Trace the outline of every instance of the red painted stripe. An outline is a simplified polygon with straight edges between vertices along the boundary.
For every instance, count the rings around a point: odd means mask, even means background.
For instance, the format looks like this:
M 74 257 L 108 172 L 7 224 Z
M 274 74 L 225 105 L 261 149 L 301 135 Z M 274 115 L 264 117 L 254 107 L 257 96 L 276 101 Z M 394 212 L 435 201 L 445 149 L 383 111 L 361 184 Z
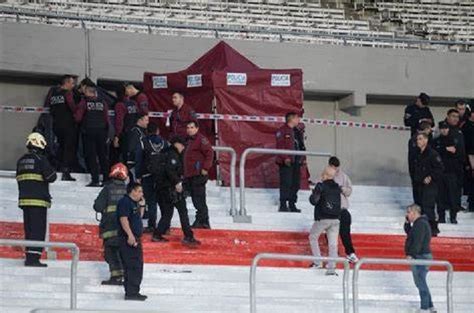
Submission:
M 180 229 L 173 229 L 171 234 L 169 243 L 161 244 L 151 242 L 149 233 L 143 237 L 145 263 L 182 264 L 235 265 L 248 266 L 255 255 L 262 252 L 304 254 L 310 254 L 308 239 L 308 233 L 228 230 L 195 230 L 196 237 L 203 242 L 198 249 L 191 249 L 183 246 L 180 242 L 182 234 Z M 98 236 L 98 227 L 93 225 L 51 224 L 51 241 L 75 242 L 81 250 L 81 260 L 99 261 L 103 260 L 102 251 L 102 243 Z M 474 271 L 474 238 L 461 238 L 440 237 L 432 239 L 432 247 L 435 258 L 450 261 L 458 271 Z M 353 239 L 359 257 L 404 258 L 403 246 L 405 237 L 400 235 L 354 234 Z M 23 238 L 23 227 L 22 223 L 0 222 L 0 238 L 18 239 Z M 22 248 L 0 247 L 0 257 L 7 258 L 23 258 Z M 262 266 L 299 267 L 306 267 L 309 263 L 301 262 L 263 261 Z M 363 268 L 375 270 L 408 270 L 407 266 L 377 265 L 368 265 Z M 65 250 L 58 250 L 58 259 L 70 259 L 69 252 Z M 321 241 L 323 254 L 327 252 L 327 247 L 322 238 Z M 345 255 L 341 244 L 339 244 L 339 255 Z M 436 270 L 444 270 L 437 268 L 432 268 Z

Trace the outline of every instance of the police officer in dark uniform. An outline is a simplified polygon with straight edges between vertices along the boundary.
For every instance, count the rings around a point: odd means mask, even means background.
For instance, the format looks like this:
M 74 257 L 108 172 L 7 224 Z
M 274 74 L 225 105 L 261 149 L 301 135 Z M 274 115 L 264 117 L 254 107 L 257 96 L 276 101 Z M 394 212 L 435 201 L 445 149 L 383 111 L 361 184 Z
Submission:
M 414 180 L 415 160 L 417 153 L 419 150 L 416 139 L 418 133 L 426 133 L 429 137 L 429 143 L 431 146 L 432 140 L 432 132 L 431 123 L 427 122 L 422 122 L 419 127 L 417 134 L 411 137 L 408 143 L 408 164 L 410 177 L 412 185 L 412 191 L 414 202 L 419 202 L 417 191 L 415 187 Z
M 81 124 L 81 132 L 83 137 L 86 159 L 92 178 L 91 182 L 86 186 L 93 187 L 98 187 L 101 185 L 99 181 L 99 173 L 103 173 L 103 181 L 107 180 L 107 176 L 109 169 L 107 147 L 108 129 L 109 125 L 108 114 L 108 103 L 103 99 L 98 97 L 96 88 L 89 86 L 85 88 L 85 96 L 81 101 L 78 106 L 74 116 L 77 123 Z M 97 162 L 98 158 L 99 164 Z
M 431 227 L 433 236 L 437 236 L 439 233 L 438 224 L 436 220 L 435 205 L 438 193 L 438 186 L 443 174 L 443 166 L 441 158 L 437 152 L 428 144 L 429 138 L 427 134 L 421 133 L 417 135 L 417 145 L 419 149 L 416 155 L 414 173 L 414 182 L 418 195 L 417 203 L 422 209 L 424 214 L 428 217 Z
M 300 156 L 282 155 L 277 155 L 276 163 L 279 165 L 280 187 L 280 203 L 279 212 L 302 212 L 296 207 L 297 197 L 297 193 L 300 187 L 300 170 L 301 166 L 304 161 L 304 158 Z M 298 128 L 300 121 L 299 115 L 293 111 L 286 114 L 286 122 L 276 133 L 276 148 L 278 149 L 302 151 L 305 150 L 303 139 L 303 137 Z
M 445 214 L 446 210 L 449 210 L 451 223 L 457 224 L 456 218 L 458 210 L 456 206 L 457 184 L 457 176 L 459 173 L 459 155 L 458 157 L 459 150 L 456 149 L 456 145 L 453 137 L 451 136 L 449 126 L 444 120 L 439 123 L 440 136 L 434 140 L 434 147 L 441 157 L 444 167 L 444 171 L 442 178 L 439 182 L 439 186 L 438 203 L 437 207 L 438 211 L 438 223 L 446 223 L 446 219 Z
M 182 243 L 189 246 L 195 246 L 201 243 L 195 239 L 190 225 L 183 187 L 183 164 L 182 155 L 185 148 L 185 141 L 179 137 L 174 137 L 171 141 L 171 146 L 167 148 L 161 153 L 155 156 L 150 165 L 150 171 L 156 179 L 157 193 L 157 197 L 162 214 L 157 228 L 153 235 L 152 241 L 157 242 L 166 242 L 169 240 L 163 237 L 170 227 L 171 220 L 173 216 L 174 206 L 178 211 L 181 225 L 184 236 Z
M 49 191 L 49 184 L 56 180 L 56 173 L 44 154 L 44 150 L 46 146 L 46 142 L 43 136 L 38 133 L 32 133 L 28 136 L 26 144 L 28 152 L 19 159 L 17 163 L 16 178 L 19 190 L 19 206 L 23 211 L 25 239 L 27 240 L 44 241 L 47 227 L 47 210 L 51 205 L 51 197 Z M 25 266 L 43 267 L 48 265 L 39 262 L 43 248 L 26 247 L 26 255 Z
M 208 180 L 208 174 L 213 164 L 213 159 L 214 155 L 211 143 L 206 137 L 199 132 L 199 127 L 197 121 L 190 121 L 187 126 L 187 133 L 188 135 L 187 146 L 184 153 L 184 174 L 186 187 L 189 191 L 192 199 L 193 204 L 196 210 L 196 219 L 192 226 L 194 228 L 199 228 L 210 229 L 209 215 L 206 200 L 206 184 Z
M 105 185 L 94 202 L 94 210 L 101 215 L 99 230 L 100 237 L 103 241 L 104 253 L 104 257 L 109 266 L 110 279 L 102 281 L 102 285 L 123 285 L 123 268 L 119 250 L 120 244 L 120 240 L 118 236 L 117 212 L 117 204 L 122 197 L 127 193 L 126 186 L 126 181 L 128 177 L 128 169 L 123 163 L 116 163 L 111 169 L 109 176 L 110 180 Z
M 468 111 L 469 116 L 462 128 L 462 132 L 464 136 L 465 147 L 466 149 L 467 164 L 465 170 L 465 177 L 464 192 L 468 197 L 468 205 L 469 203 L 468 211 L 474 212 L 474 112 Z
M 147 299 L 147 296 L 140 294 L 140 287 L 143 276 L 143 250 L 141 240 L 143 230 L 142 219 L 145 207 L 145 202 L 143 198 L 143 191 L 142 187 L 139 183 L 133 182 L 127 186 L 127 194 L 117 203 L 117 215 L 119 227 L 120 249 L 120 253 L 122 260 L 124 271 L 124 278 L 125 300 L 132 300 L 143 301 Z
M 62 174 L 62 180 L 67 181 L 76 181 L 70 174 L 76 162 L 76 154 L 78 134 L 76 123 L 74 119 L 74 114 L 76 109 L 76 105 L 74 101 L 73 90 L 75 82 L 75 77 L 70 75 L 66 75 L 61 78 L 61 82 L 60 86 L 52 87 L 47 95 L 44 106 L 50 109 L 50 113 L 53 119 L 53 131 L 59 143 L 59 155 Z
M 416 99 L 414 104 L 409 105 L 405 108 L 404 121 L 405 126 L 410 127 L 411 131 L 411 136 L 414 136 L 419 128 L 420 124 L 424 122 L 429 122 L 431 127 L 435 127 L 433 116 L 428 106 L 430 101 L 430 97 L 425 93 L 421 93 Z
M 139 117 L 134 127 L 128 132 L 127 137 L 127 152 L 126 163 L 128 168 L 130 172 L 130 177 L 132 181 L 141 179 L 141 169 L 143 165 L 144 155 L 144 141 L 146 137 L 147 129 L 149 123 L 149 119 L 148 115 L 143 113 L 144 114 L 139 114 Z

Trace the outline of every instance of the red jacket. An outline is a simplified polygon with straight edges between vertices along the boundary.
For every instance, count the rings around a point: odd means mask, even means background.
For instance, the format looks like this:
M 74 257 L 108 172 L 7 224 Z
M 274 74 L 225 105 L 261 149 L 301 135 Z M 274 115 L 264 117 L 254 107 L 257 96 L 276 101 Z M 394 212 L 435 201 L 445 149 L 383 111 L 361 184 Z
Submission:
M 187 129 L 187 123 L 193 121 L 197 121 L 196 114 L 194 110 L 189 106 L 185 103 L 180 109 L 174 109 L 171 114 L 170 119 L 170 138 L 177 136 L 184 138 L 188 137 L 187 136 L 186 127 Z
M 139 114 L 148 114 L 148 101 L 145 95 L 141 93 L 131 99 L 126 97 L 115 105 L 115 121 L 114 125 L 115 129 L 115 136 L 120 137 L 121 134 L 131 129 L 136 123 Z M 141 101 L 142 105 L 138 105 L 137 101 Z
M 208 139 L 202 134 L 199 133 L 194 136 L 188 138 L 187 146 L 184 153 L 184 175 L 187 179 L 189 177 L 201 175 L 201 170 L 203 169 L 209 172 L 213 164 L 213 151 L 212 146 Z
M 139 92 L 139 93 L 132 97 L 131 96 L 131 100 L 135 101 L 139 112 L 145 113 L 148 114 L 149 110 L 149 105 L 147 96 L 142 92 Z
M 276 132 L 276 149 L 292 150 L 296 150 L 296 143 L 294 129 L 289 127 L 286 123 Z M 295 159 L 293 155 L 277 155 L 276 162 L 279 165 L 283 165 L 285 162 L 285 160 L 289 160 L 293 163 Z

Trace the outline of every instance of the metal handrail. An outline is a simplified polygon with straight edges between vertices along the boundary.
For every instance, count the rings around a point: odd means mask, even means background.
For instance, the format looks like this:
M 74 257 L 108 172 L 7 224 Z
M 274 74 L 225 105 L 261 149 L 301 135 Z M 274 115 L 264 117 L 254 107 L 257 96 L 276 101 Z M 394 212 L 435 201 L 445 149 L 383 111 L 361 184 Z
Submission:
M 263 259 L 283 260 L 298 261 L 327 262 L 341 263 L 344 265 L 343 282 L 343 313 L 349 313 L 350 308 L 349 299 L 349 272 L 350 270 L 349 261 L 345 258 L 318 257 L 306 255 L 280 254 L 270 253 L 260 253 L 255 256 L 252 262 L 250 273 L 250 313 L 257 313 L 256 294 L 256 272 L 259 261 Z
M 360 269 L 362 265 L 367 264 L 379 264 L 402 265 L 409 265 L 438 266 L 442 266 L 447 268 L 447 281 L 446 285 L 447 303 L 447 313 L 453 313 L 453 296 L 452 292 L 453 276 L 453 267 L 451 263 L 447 261 L 424 260 L 412 259 L 396 259 L 374 258 L 362 258 L 355 264 L 353 274 L 353 313 L 359 313 L 359 297 L 358 299 L 359 291 L 358 285 L 359 275 Z
M 238 219 L 233 219 L 238 222 L 251 222 L 251 217 L 247 216 L 247 212 L 245 206 L 245 165 L 247 158 L 248 154 L 261 154 L 284 155 L 304 156 L 325 157 L 329 157 L 332 155 L 326 152 L 306 151 L 285 150 L 281 149 L 255 148 L 247 148 L 242 154 L 240 160 L 239 170 L 240 194 L 240 206 Z
M 230 173 L 230 200 L 231 206 L 230 211 L 230 215 L 233 216 L 237 215 L 236 200 L 236 168 L 237 154 L 236 152 L 232 147 L 216 146 L 211 147 L 216 151 L 219 152 L 227 152 L 231 154 Z
M 48 248 L 63 248 L 71 250 L 72 256 L 71 270 L 70 277 L 70 309 L 77 309 L 77 266 L 79 259 L 80 249 L 75 243 L 55 242 L 29 241 L 31 240 L 18 240 L 0 239 L 0 245 L 7 246 L 33 247 Z

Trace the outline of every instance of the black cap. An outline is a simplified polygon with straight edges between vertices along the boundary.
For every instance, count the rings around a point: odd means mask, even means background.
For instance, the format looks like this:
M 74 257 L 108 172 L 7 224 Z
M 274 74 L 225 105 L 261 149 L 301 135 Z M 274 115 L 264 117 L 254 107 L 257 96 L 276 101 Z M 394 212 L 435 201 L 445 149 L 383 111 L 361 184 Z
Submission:
M 180 136 L 174 136 L 174 137 L 170 139 L 170 144 L 173 145 L 176 143 L 179 143 L 183 145 L 186 145 L 185 139 Z
M 428 106 L 430 101 L 430 96 L 425 93 L 421 92 L 423 93 L 420 93 L 418 97 L 424 106 Z
M 440 121 L 438 124 L 439 129 L 444 129 L 449 128 L 449 126 L 447 122 L 445 121 Z

